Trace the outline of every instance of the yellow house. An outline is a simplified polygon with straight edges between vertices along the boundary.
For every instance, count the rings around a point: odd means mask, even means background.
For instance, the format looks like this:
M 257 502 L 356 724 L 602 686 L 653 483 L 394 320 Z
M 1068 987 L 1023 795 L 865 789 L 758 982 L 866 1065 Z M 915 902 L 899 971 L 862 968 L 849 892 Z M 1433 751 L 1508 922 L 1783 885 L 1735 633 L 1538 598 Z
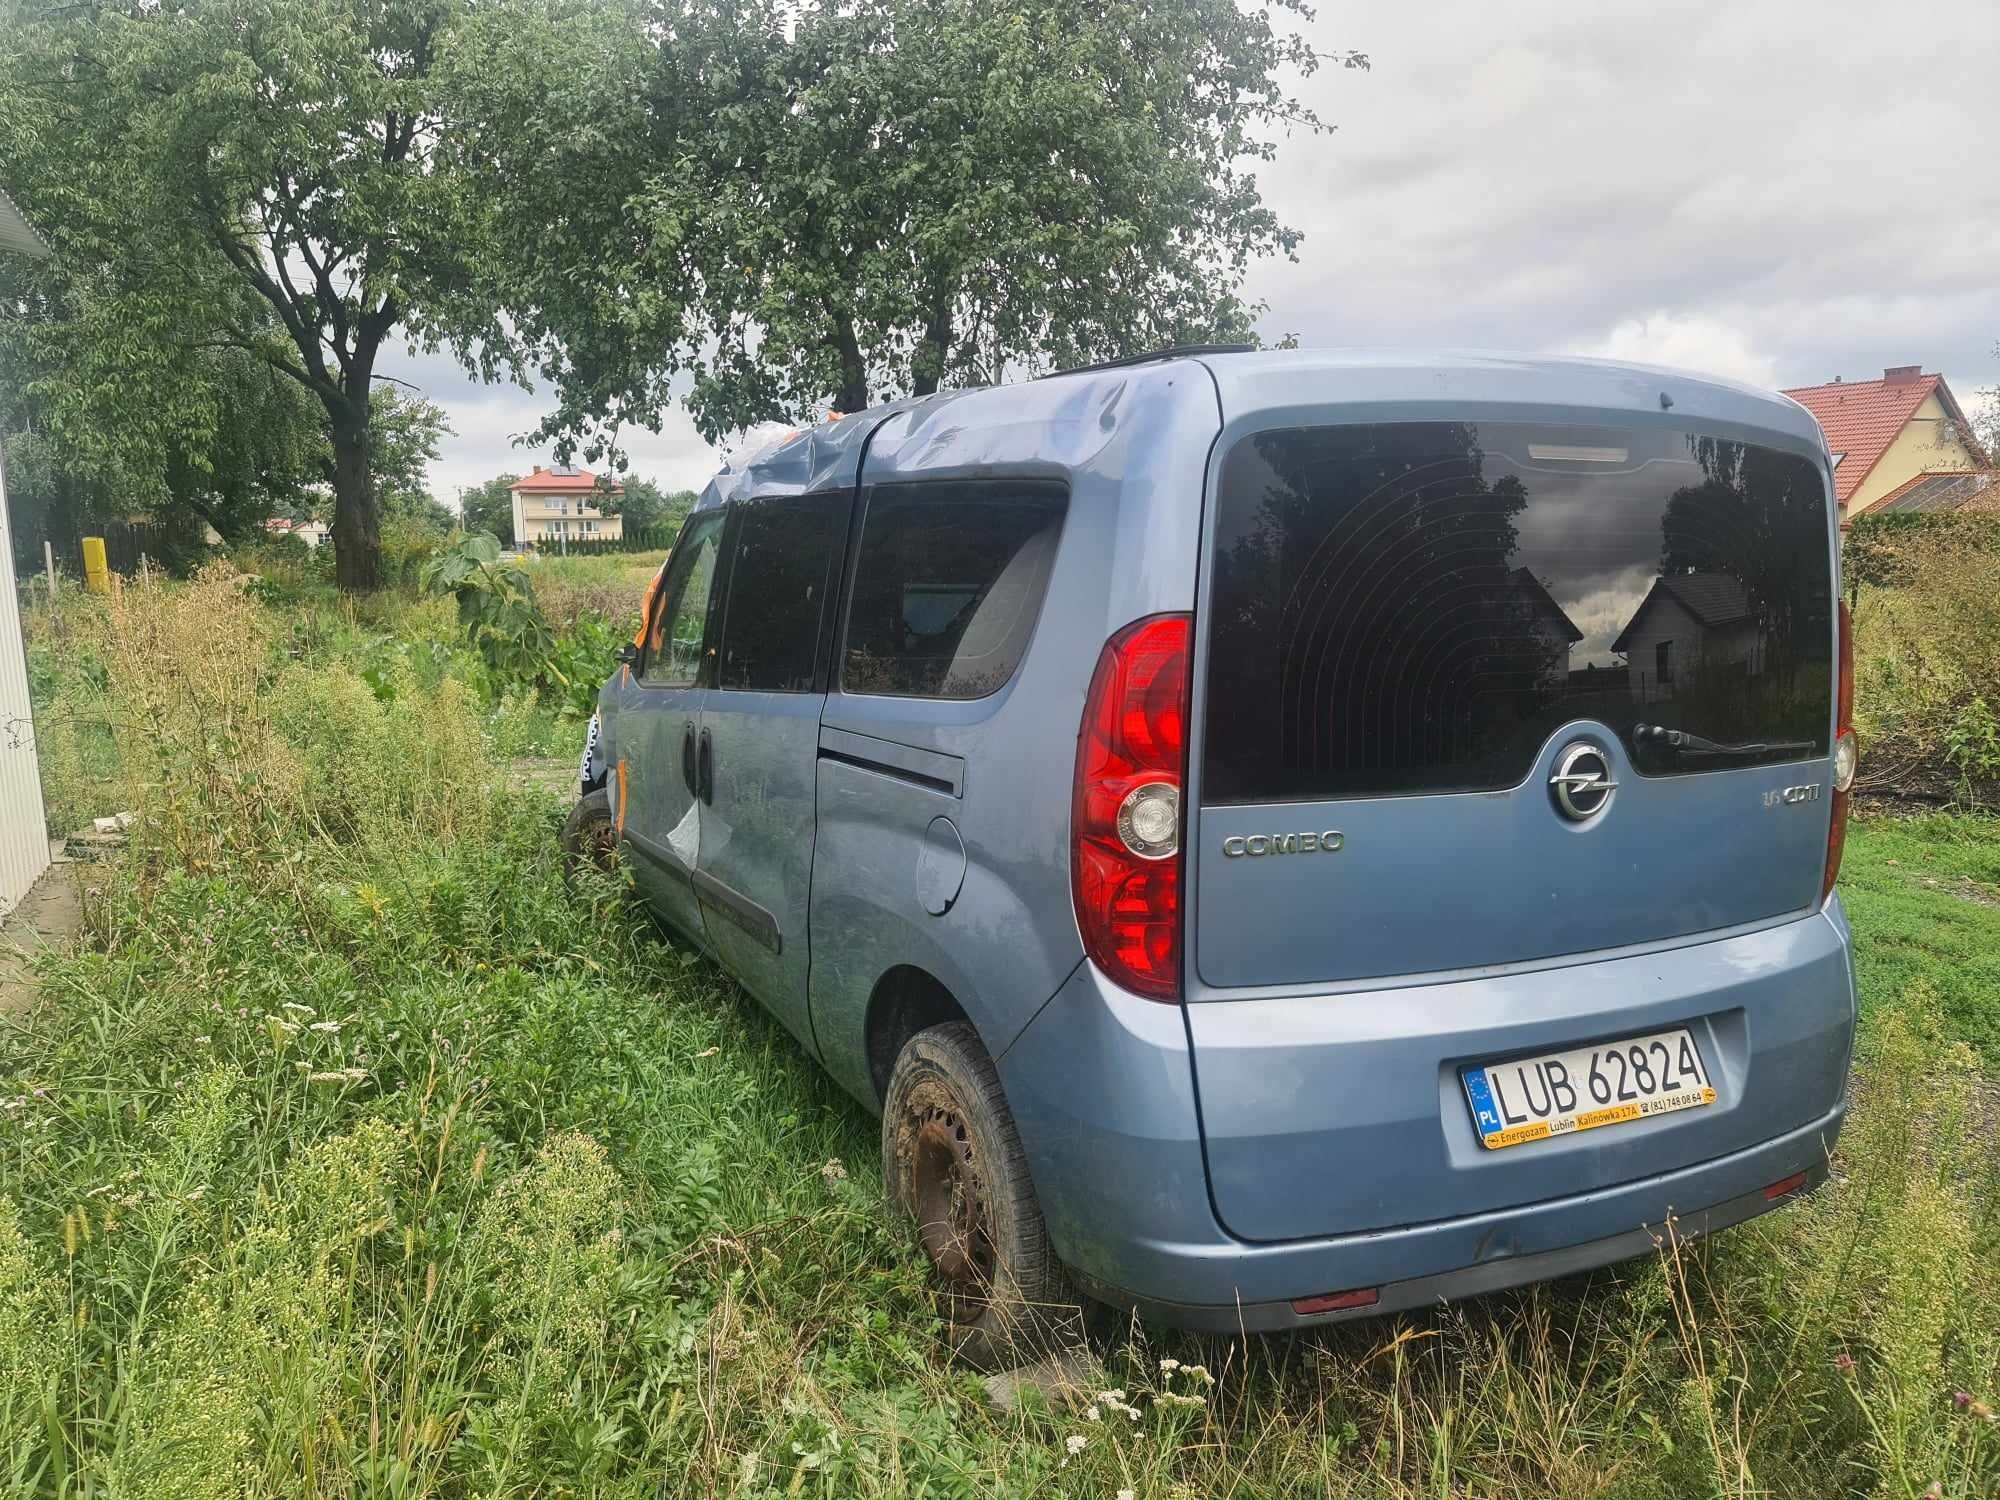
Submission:
M 1944 378 L 1914 365 L 1886 368 L 1880 380 L 1834 382 L 1782 392 L 1810 410 L 1822 428 L 1835 460 L 1836 493 L 1842 507 L 1843 528 L 1864 511 L 1892 509 L 1954 509 L 1966 504 L 1991 502 L 1995 492 L 1989 465 Z
M 600 502 L 605 494 L 618 495 L 623 489 L 615 480 L 600 490 L 597 475 L 571 466 L 548 467 L 537 465 L 532 473 L 511 486 L 515 541 L 518 546 L 561 544 L 565 541 L 621 540 L 623 517 L 603 514 Z

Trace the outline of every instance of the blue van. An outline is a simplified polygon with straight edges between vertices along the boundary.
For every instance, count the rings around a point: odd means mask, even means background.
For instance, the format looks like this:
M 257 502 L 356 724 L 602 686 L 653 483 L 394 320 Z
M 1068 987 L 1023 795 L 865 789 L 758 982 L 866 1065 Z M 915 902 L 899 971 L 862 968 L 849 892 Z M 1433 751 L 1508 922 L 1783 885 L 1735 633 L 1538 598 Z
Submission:
M 888 405 L 798 433 L 710 483 L 680 534 L 637 645 L 605 688 L 571 843 L 616 848 L 650 908 L 734 975 L 856 1099 L 881 1113 L 886 1188 L 934 1263 L 960 1352 L 990 1365 L 1080 1294 L 1196 1329 L 1268 1331 L 1386 1312 L 1550 1278 L 1745 1220 L 1817 1185 L 1841 1123 L 1857 1003 L 1848 927 L 1834 892 L 1855 758 L 1830 456 L 1811 415 L 1779 395 L 1675 371 L 1564 358 L 1202 349 Z

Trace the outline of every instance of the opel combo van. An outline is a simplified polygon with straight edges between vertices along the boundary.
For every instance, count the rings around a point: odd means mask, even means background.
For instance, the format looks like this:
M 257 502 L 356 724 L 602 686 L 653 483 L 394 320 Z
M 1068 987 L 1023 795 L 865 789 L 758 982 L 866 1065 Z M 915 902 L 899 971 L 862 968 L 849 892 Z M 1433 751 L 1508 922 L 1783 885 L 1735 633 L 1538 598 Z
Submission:
M 1812 416 L 1779 395 L 1675 371 L 1565 359 L 1199 349 L 887 406 L 804 431 L 711 482 L 682 530 L 637 643 L 606 687 L 573 836 L 613 844 L 655 913 L 732 973 L 855 1098 L 881 1113 L 885 1182 L 935 1266 L 960 1348 L 990 1362 L 1048 1308 L 1084 1295 L 1197 1329 L 1270 1331 L 1412 1307 L 1587 1269 L 1749 1218 L 1817 1185 L 1842 1120 L 1856 1002 L 1849 930 L 1834 888 L 1855 761 L 1830 459 Z

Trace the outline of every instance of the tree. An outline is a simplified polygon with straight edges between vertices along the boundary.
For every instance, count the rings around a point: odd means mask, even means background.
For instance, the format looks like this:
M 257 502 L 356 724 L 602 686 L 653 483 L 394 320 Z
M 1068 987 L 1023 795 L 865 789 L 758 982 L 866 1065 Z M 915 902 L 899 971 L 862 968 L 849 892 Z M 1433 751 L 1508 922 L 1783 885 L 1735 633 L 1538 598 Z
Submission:
M 442 438 L 453 432 L 441 407 L 421 395 L 402 396 L 393 387 L 379 386 L 372 392 L 371 474 L 383 518 L 414 519 L 437 531 L 449 531 L 457 518 L 429 493 L 428 466 L 437 460 Z
M 511 487 L 521 478 L 518 474 L 504 473 L 462 492 L 460 525 L 467 534 L 483 532 L 494 535 L 504 547 L 515 546 Z
M 279 373 L 317 406 L 330 453 L 336 576 L 345 589 L 377 584 L 381 513 L 373 482 L 373 389 L 384 344 L 401 328 L 431 340 L 481 341 L 493 359 L 507 355 L 510 334 L 491 305 L 471 297 L 481 242 L 470 230 L 466 181 L 440 149 L 436 78 L 467 0 L 186 0 L 165 8 L 85 1 L 30 10 L 12 24 L 0 72 L 0 156 L 23 208 L 51 229 L 58 251 L 103 269 L 86 364 L 105 370 L 173 371 L 195 355 L 230 350 Z
M 535 307 L 535 333 L 561 352 L 540 359 L 561 400 L 541 434 L 593 457 L 613 451 L 622 420 L 654 426 L 670 380 L 697 364 L 688 403 L 704 436 L 879 400 L 1181 342 L 1244 336 L 1256 314 L 1236 293 L 1252 257 L 1294 251 L 1300 238 L 1262 204 L 1251 167 L 1270 156 L 1273 127 L 1321 128 L 1287 93 L 1283 75 L 1309 73 L 1320 60 L 1304 42 L 1273 27 L 1273 12 L 1303 12 L 1297 0 L 1242 11 L 1234 0 L 1121 0 L 1085 7 L 1058 0 L 818 0 L 804 8 L 747 0 L 722 23 L 655 0 L 637 33 L 558 0 L 516 0 L 486 14 L 457 62 L 469 78 L 454 100 L 468 113 L 451 135 L 471 171 L 493 184 L 582 184 L 577 213 L 493 205 L 489 236 L 508 305 Z M 497 112 L 507 99 L 541 97 L 540 124 L 511 129 Z
M 664 492 L 653 480 L 628 475 L 623 481 L 620 493 L 603 493 L 598 500 L 606 514 L 623 516 L 627 534 L 645 531 L 677 530 L 697 498 L 693 491 Z
M 87 235 L 78 255 L 74 216 L 55 215 L 48 231 L 59 253 L 47 259 L 0 256 L 0 426 L 7 448 L 9 504 L 17 555 L 39 567 L 42 538 L 66 539 L 95 524 L 141 512 L 196 536 L 205 524 L 229 541 L 242 540 L 319 476 L 327 452 L 316 408 L 298 387 L 240 349 L 195 350 L 171 365 L 145 358 L 143 349 L 122 359 L 104 313 L 104 267 L 92 258 Z

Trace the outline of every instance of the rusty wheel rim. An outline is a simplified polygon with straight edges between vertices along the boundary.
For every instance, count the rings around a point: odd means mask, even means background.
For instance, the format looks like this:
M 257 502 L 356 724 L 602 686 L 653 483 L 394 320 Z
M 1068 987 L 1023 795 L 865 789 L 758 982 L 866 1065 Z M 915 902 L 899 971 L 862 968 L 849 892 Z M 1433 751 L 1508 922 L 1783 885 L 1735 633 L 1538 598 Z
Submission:
M 615 825 L 608 817 L 593 823 L 584 830 L 583 853 L 599 869 L 608 871 L 615 867 L 618 841 Z
M 925 1104 L 912 1112 L 909 1159 L 911 1194 L 921 1245 L 952 1296 L 984 1300 L 991 1286 L 996 1262 L 989 1207 L 972 1133 L 962 1113 L 949 1101 Z

